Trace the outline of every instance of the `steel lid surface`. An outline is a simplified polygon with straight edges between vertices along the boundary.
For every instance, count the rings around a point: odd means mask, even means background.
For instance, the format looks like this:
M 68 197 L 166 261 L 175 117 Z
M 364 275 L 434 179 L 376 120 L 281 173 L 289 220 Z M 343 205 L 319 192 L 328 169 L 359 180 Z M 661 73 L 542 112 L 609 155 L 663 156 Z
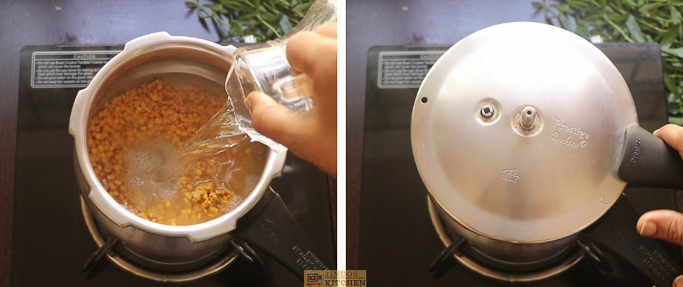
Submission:
M 497 25 L 478 31 L 455 44 L 432 67 L 421 85 L 413 108 L 411 128 L 411 138 L 414 157 L 422 180 L 439 205 L 459 223 L 478 234 L 508 242 L 531 243 L 550 241 L 574 234 L 598 219 L 618 198 L 626 184 L 616 174 L 625 128 L 637 123 L 636 111 L 627 84 L 617 69 L 601 51 L 583 38 L 562 29 L 539 23 L 518 22 Z

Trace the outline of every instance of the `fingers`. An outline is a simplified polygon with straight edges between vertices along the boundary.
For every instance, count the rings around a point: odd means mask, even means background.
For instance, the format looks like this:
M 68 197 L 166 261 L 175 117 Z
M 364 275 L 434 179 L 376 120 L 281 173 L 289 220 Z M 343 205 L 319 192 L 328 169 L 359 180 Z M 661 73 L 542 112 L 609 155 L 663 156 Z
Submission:
M 314 77 L 318 75 L 322 78 L 328 78 L 335 81 L 336 86 L 336 60 L 337 56 L 336 25 L 329 27 L 325 26 L 315 32 L 302 32 L 292 37 L 287 44 L 286 55 L 294 71 L 298 73 L 305 73 Z M 316 33 L 319 31 L 327 34 L 323 35 Z M 331 37 L 327 35 L 333 35 L 336 37 Z M 333 76 L 330 72 L 334 72 Z M 334 30 L 333 32 L 328 30 Z
M 336 121 L 332 128 L 325 126 L 320 119 L 318 114 L 311 111 L 300 113 L 293 112 L 279 104 L 267 95 L 260 92 L 251 92 L 245 102 L 252 112 L 252 123 L 254 128 L 263 135 L 284 145 L 294 154 L 316 165 L 332 177 L 336 177 Z
M 675 278 L 673 283 L 672 286 L 675 287 L 683 287 L 683 275 L 679 275 L 679 276 Z
M 675 244 L 683 245 L 683 214 L 670 210 L 657 210 L 644 213 L 637 222 L 637 229 L 641 236 L 645 236 L 652 237 L 668 241 Z M 683 287 L 683 275 L 679 275 L 673 282 L 672 286 L 677 287 Z
M 286 51 L 288 60 L 292 68 L 295 73 L 306 73 L 313 81 L 313 91 L 312 98 L 315 104 L 315 108 L 316 112 L 320 112 L 324 115 L 332 115 L 332 109 L 336 110 L 337 70 L 337 54 L 336 23 L 329 23 L 331 24 L 321 26 L 314 32 L 302 32 L 294 36 L 288 41 Z
M 640 235 L 645 236 L 652 237 L 668 241 L 676 244 L 683 245 L 683 214 L 670 210 L 658 210 L 652 211 L 646 213 L 641 216 L 637 223 L 637 229 Z
M 306 123 L 302 121 L 301 117 L 292 111 L 279 104 L 269 96 L 260 92 L 251 92 L 246 99 L 246 103 L 252 112 L 252 123 L 255 129 L 265 136 L 274 140 L 290 148 L 297 145 L 297 139 L 300 137 L 302 126 L 305 127 Z
M 328 22 L 316 28 L 314 32 L 320 35 L 337 39 L 337 22 Z
M 252 112 L 252 122 L 255 129 L 262 134 L 288 147 L 291 152 L 300 157 L 313 163 L 331 176 L 336 177 L 336 104 L 337 76 L 337 56 L 336 23 L 329 23 L 321 26 L 313 32 L 302 32 L 292 36 L 287 43 L 286 54 L 293 71 L 297 73 L 304 73 L 313 80 L 313 92 L 311 96 L 315 105 L 312 110 L 300 113 L 295 113 L 277 103 L 270 97 L 262 93 L 251 93 L 247 98 L 246 103 Z
M 655 131 L 653 134 L 661 138 L 670 146 L 678 151 L 683 159 L 683 127 L 673 124 L 668 124 Z

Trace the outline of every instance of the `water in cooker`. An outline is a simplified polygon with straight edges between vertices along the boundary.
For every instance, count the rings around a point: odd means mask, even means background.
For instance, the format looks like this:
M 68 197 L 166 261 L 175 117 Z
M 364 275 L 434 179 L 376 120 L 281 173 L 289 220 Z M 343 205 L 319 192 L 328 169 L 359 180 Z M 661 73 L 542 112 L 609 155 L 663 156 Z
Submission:
M 160 79 L 115 97 L 92 119 L 88 133 L 88 143 L 91 161 L 99 179 L 109 194 L 127 209 L 140 217 L 156 222 L 173 225 L 197 224 L 220 216 L 235 207 L 256 184 L 264 167 L 268 149 L 261 144 L 250 142 L 247 136 L 238 132 L 228 134 L 223 130 L 222 137 L 207 141 L 197 140 L 194 136 L 200 128 L 225 105 L 225 101 L 191 86 L 181 87 L 165 85 Z M 205 131 L 196 135 L 206 135 Z

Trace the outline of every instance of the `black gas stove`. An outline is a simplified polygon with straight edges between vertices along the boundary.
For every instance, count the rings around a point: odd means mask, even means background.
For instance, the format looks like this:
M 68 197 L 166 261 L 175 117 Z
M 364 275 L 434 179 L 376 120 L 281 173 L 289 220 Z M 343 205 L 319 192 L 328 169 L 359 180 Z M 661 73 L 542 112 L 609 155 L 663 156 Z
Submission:
M 11 286 L 135 286 L 164 285 L 157 281 L 169 276 L 201 277 L 185 286 L 301 286 L 303 278 L 299 278 L 261 251 L 256 250 L 257 255 L 263 262 L 265 271 L 228 248 L 220 257 L 204 266 L 192 270 L 167 274 L 148 272 L 123 258 L 113 250 L 109 258 L 87 275 L 80 270 L 86 261 L 99 247 L 92 235 L 93 222 L 82 208 L 73 162 L 73 139 L 67 131 L 72 105 L 78 91 L 85 87 L 99 69 L 122 49 L 121 45 L 107 46 L 26 46 L 21 53 L 21 73 L 20 80 L 13 227 Z M 331 216 L 328 177 L 311 164 L 289 154 L 281 178 L 273 180 L 271 187 L 279 194 L 305 233 L 330 262 L 335 262 L 335 244 Z M 215 275 L 201 276 L 224 265 L 228 265 Z
M 375 286 L 508 286 L 512 283 L 486 277 L 472 271 L 452 258 L 434 273 L 427 270 L 448 241 L 448 231 L 439 226 L 439 219 L 428 208 L 428 192 L 421 179 L 414 162 L 410 138 L 411 111 L 421 80 L 436 60 L 449 47 L 433 46 L 375 46 L 368 51 L 367 68 L 365 121 L 362 169 L 359 268 L 370 270 L 369 283 Z M 667 123 L 666 104 L 659 47 L 655 44 L 598 44 L 599 48 L 613 61 L 626 80 L 634 99 L 640 124 L 643 128 L 652 131 Z M 652 286 L 651 281 L 618 255 L 607 251 L 602 254 L 612 263 L 612 268 L 601 268 L 586 255 L 564 272 L 523 285 L 532 286 Z M 625 188 L 621 202 L 629 202 L 638 214 L 655 209 L 677 209 L 675 190 Z M 681 247 L 662 242 L 665 252 L 673 257 L 675 262 L 681 263 Z M 635 230 L 635 220 L 631 226 Z

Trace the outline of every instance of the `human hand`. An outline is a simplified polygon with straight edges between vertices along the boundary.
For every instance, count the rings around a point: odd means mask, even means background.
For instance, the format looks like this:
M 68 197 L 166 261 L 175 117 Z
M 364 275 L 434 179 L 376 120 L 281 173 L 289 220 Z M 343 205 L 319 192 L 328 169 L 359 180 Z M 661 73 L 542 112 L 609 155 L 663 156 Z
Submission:
M 642 236 L 653 237 L 671 242 L 676 244 L 683 245 L 683 214 L 670 210 L 656 210 L 647 212 L 641 216 L 637 223 L 637 229 Z M 677 150 L 683 159 L 683 127 L 672 124 L 668 124 L 657 130 L 653 134 L 661 138 L 670 146 Z
M 640 217 L 637 223 L 637 229 L 640 235 L 661 239 L 679 245 L 683 245 L 683 214 L 672 210 L 657 210 L 647 212 Z M 668 124 L 652 133 L 656 136 L 660 137 L 670 146 L 677 150 L 683 159 L 683 127 L 672 124 Z M 683 287 L 683 274 L 674 280 L 672 286 L 677 287 Z
M 294 154 L 314 164 L 332 177 L 336 177 L 337 121 L 337 29 L 336 22 L 323 24 L 313 32 L 302 32 L 294 36 L 288 41 L 286 51 L 288 60 L 295 74 L 306 73 L 313 81 L 313 91 L 312 98 L 315 106 L 310 110 L 300 113 L 296 113 L 279 104 L 269 96 L 259 92 L 251 92 L 245 102 L 252 112 L 252 122 L 255 130 L 287 147 Z

